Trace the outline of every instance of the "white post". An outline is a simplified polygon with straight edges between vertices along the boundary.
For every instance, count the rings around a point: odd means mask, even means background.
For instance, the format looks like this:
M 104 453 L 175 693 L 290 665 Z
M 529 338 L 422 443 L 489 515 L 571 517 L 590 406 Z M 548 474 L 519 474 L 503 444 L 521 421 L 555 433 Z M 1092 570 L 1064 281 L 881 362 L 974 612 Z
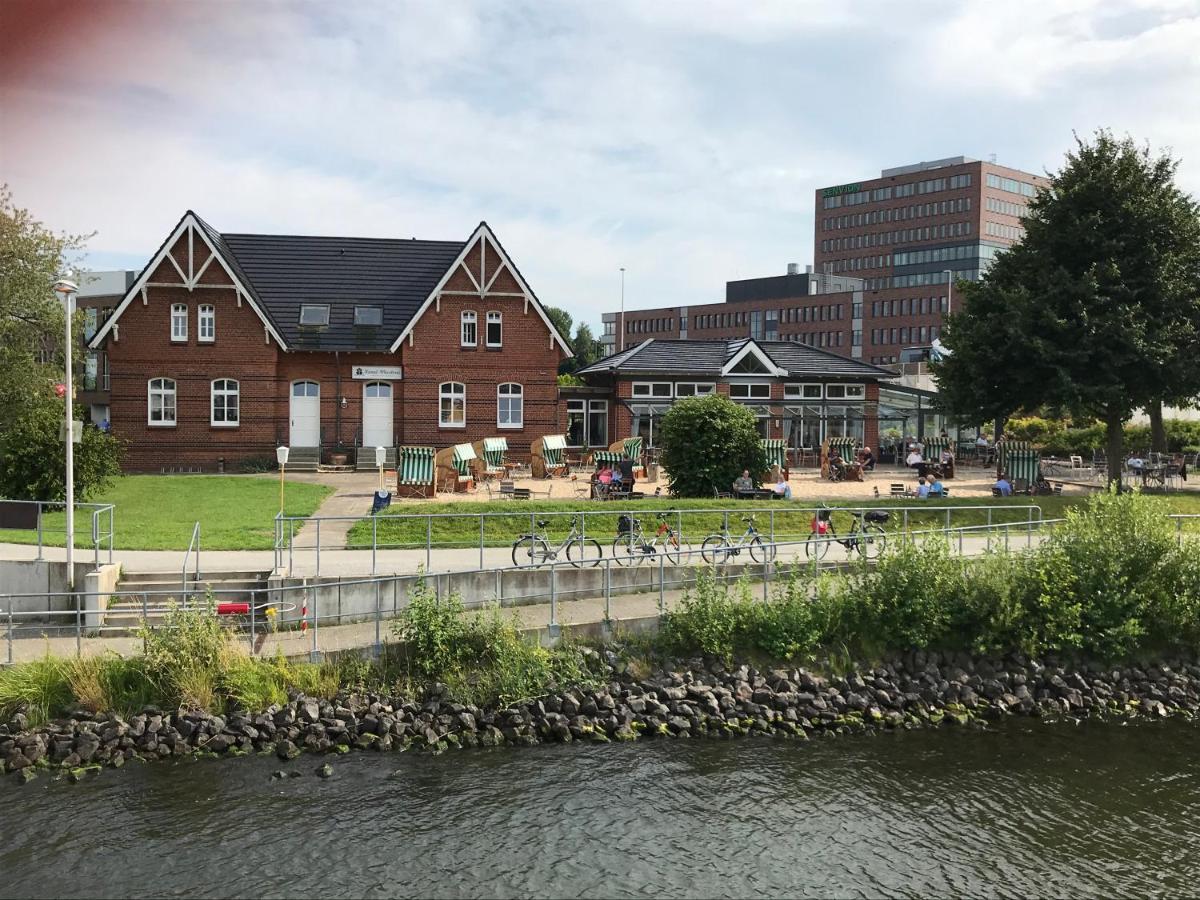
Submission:
M 72 298 L 78 289 L 73 282 L 64 277 L 57 280 L 52 288 L 64 304 L 65 318 L 65 485 L 66 492 L 65 531 L 67 579 L 70 591 L 74 588 L 74 572 L 73 568 L 74 552 L 74 489 L 73 466 L 73 381 L 72 372 L 73 358 L 72 335 Z
M 621 279 L 620 309 L 619 326 L 619 345 L 618 352 L 623 351 L 624 347 L 624 337 L 625 331 L 624 327 L 625 285 L 625 267 L 620 267 Z

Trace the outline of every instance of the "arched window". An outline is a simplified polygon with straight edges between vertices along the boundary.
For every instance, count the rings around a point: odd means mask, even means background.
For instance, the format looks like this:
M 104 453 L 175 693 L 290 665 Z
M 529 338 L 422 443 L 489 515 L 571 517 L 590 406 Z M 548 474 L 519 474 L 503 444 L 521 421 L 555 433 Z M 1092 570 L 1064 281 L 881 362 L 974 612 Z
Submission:
M 515 429 L 523 427 L 523 386 L 516 383 L 503 383 L 498 385 L 497 392 L 497 427 Z
M 176 384 L 174 380 L 167 378 L 155 378 L 148 381 L 148 426 L 176 426 Z
M 486 346 L 490 348 L 502 347 L 502 313 L 499 311 L 488 311 L 486 317 Z
M 186 342 L 188 338 L 188 312 L 186 304 L 173 304 L 171 307 L 171 341 L 176 342 Z
M 231 379 L 219 379 L 213 381 L 211 387 L 211 425 L 221 427 L 236 427 L 239 423 L 239 409 L 240 391 L 238 381 Z
M 464 310 L 461 314 L 461 346 L 468 347 L 473 347 L 477 346 L 477 313 L 473 310 Z
M 440 385 L 440 410 L 439 423 L 441 427 L 454 428 L 465 428 L 465 385 L 457 382 L 449 382 Z
M 215 307 L 210 304 L 203 304 L 198 307 L 198 342 L 215 342 Z

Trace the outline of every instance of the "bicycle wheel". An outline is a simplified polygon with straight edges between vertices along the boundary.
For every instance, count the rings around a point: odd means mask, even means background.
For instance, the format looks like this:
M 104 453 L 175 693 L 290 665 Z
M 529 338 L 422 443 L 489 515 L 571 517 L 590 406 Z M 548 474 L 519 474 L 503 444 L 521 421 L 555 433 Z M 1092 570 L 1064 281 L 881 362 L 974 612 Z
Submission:
M 646 554 L 643 552 L 641 542 L 635 539 L 633 535 L 627 534 L 617 536 L 612 543 L 612 556 L 618 565 L 625 566 L 637 566 Z
M 834 536 L 831 530 L 825 535 L 820 535 L 813 530 L 804 544 L 804 552 L 807 559 L 823 560 L 829 551 L 830 544 Z
M 553 555 L 547 542 L 538 537 L 525 536 L 514 542 L 512 548 L 512 558 L 515 566 L 536 566 L 543 565 L 551 559 Z
M 691 564 L 694 562 L 694 554 L 691 553 L 691 546 L 688 544 L 673 538 L 668 540 L 663 549 L 667 559 L 672 565 Z
M 857 550 L 865 559 L 877 559 L 884 550 L 886 545 L 886 533 L 880 525 L 865 525 L 862 530 L 857 536 Z
M 568 559 L 574 567 L 578 568 L 598 566 L 603 556 L 603 550 L 600 544 L 592 538 L 576 538 L 567 545 L 566 549 Z
M 773 561 L 776 554 L 776 549 L 774 545 L 764 542 L 760 536 L 756 535 L 749 542 L 749 552 L 753 561 L 758 563 L 769 562 Z
M 714 534 L 705 538 L 701 546 L 701 554 L 704 562 L 711 565 L 725 563 L 729 557 L 729 545 L 724 535 Z

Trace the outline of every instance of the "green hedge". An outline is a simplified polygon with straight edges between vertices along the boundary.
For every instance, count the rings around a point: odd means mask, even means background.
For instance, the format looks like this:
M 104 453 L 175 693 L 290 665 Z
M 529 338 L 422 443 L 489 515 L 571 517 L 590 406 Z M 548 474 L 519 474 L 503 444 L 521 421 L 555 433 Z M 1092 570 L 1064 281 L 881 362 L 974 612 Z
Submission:
M 1005 434 L 1012 439 L 1026 440 L 1041 448 L 1044 453 L 1057 456 L 1078 455 L 1090 456 L 1095 451 L 1105 449 L 1106 439 L 1104 426 L 1100 423 L 1069 424 L 1065 421 L 1032 416 L 1012 419 L 1005 428 Z M 1164 421 L 1168 452 L 1200 452 L 1200 421 L 1169 419 Z M 1150 444 L 1150 430 L 1148 425 L 1126 425 L 1124 429 L 1124 445 L 1128 451 L 1148 450 Z

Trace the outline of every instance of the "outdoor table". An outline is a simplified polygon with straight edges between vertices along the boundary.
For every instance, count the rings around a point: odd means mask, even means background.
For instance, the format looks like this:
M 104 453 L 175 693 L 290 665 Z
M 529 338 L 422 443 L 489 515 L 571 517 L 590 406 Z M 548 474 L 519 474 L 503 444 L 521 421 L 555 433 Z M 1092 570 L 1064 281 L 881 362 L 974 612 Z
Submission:
M 758 489 L 749 491 L 739 490 L 734 492 L 736 499 L 770 499 L 781 496 L 771 490 L 763 489 Z
M 1152 464 L 1147 463 L 1139 467 L 1134 470 L 1140 474 L 1142 486 L 1147 488 L 1152 487 L 1165 487 L 1167 465 L 1162 463 Z

